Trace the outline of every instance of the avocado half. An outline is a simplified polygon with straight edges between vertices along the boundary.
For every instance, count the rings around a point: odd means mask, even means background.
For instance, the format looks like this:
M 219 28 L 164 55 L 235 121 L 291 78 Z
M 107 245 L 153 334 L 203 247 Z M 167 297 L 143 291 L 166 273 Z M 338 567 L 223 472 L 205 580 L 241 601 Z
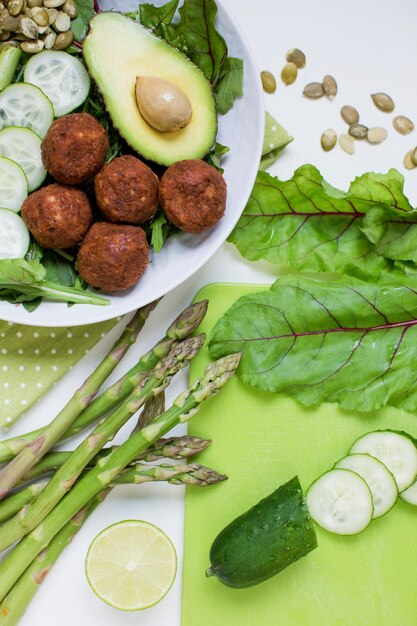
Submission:
M 166 166 L 183 159 L 199 159 L 209 152 L 215 141 L 217 130 L 217 116 L 215 102 L 211 86 L 199 68 L 175 48 L 162 39 L 154 35 L 137 22 L 121 14 L 113 12 L 101 12 L 90 21 L 90 31 L 83 44 L 83 55 L 90 74 L 96 82 L 114 125 L 131 147 L 145 158 Z M 135 89 L 137 75 L 157 77 L 171 82 L 183 90 L 191 102 L 193 114 L 189 123 L 181 130 L 166 133 L 155 130 L 144 120 L 137 106 Z

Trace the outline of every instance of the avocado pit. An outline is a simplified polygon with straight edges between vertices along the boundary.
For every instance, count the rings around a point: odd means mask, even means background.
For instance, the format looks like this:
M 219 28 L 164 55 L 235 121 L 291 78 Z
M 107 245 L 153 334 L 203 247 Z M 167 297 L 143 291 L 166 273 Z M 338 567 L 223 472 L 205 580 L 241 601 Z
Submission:
M 136 99 L 141 115 L 152 128 L 161 132 L 171 132 L 179 130 L 185 127 L 189 122 L 192 116 L 192 106 L 190 101 L 186 94 L 180 88 L 169 81 L 155 77 L 149 76 L 138 76 L 136 80 Z

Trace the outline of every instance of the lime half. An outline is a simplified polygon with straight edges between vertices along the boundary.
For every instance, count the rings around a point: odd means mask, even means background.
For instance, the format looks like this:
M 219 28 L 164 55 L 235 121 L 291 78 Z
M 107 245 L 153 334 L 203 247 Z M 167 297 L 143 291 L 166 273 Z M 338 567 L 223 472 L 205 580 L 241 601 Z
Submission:
M 146 609 L 158 603 L 168 592 L 174 581 L 177 568 L 177 557 L 175 549 L 171 541 L 161 529 L 145 521 L 129 520 L 116 523 L 105 529 L 94 538 L 88 550 L 85 566 L 88 582 L 97 596 L 115 608 L 127 611 Z

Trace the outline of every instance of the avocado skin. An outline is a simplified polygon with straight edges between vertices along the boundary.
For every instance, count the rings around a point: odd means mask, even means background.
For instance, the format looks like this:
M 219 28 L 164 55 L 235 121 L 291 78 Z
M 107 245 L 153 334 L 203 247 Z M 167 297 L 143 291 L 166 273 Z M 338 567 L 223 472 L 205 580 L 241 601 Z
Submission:
M 90 76 L 94 81 L 98 92 L 101 96 L 105 107 L 110 116 L 113 125 L 129 146 L 131 148 L 146 159 L 160 165 L 167 167 L 180 160 L 191 159 L 200 159 L 210 152 L 215 143 L 218 130 L 218 120 L 217 109 L 212 86 L 200 68 L 193 63 L 188 57 L 168 42 L 120 12 L 113 11 L 99 13 L 89 20 L 89 31 L 82 44 L 82 52 L 85 63 Z M 204 140 L 204 145 L 200 150 L 197 146 L 194 151 L 190 150 L 186 154 L 182 153 L 179 157 L 170 158 L 147 145 L 140 137 L 144 135 L 144 129 L 139 129 L 136 135 L 134 125 L 127 132 L 122 123 L 123 115 L 116 116 L 109 105 L 108 91 L 97 78 L 91 53 L 90 45 L 94 37 L 94 29 L 97 22 L 103 15 L 118 16 L 130 22 L 135 23 L 139 30 L 145 31 L 149 36 L 158 41 L 166 48 L 172 50 L 177 58 L 181 58 L 188 67 L 192 66 L 194 72 L 211 96 L 206 101 L 206 108 L 210 113 L 210 132 Z M 160 133 L 148 126 L 149 134 L 155 133 L 159 135 L 170 135 L 174 133 Z M 201 133 L 197 127 L 193 132 L 194 136 L 201 139 Z M 134 93 L 134 87 L 131 92 Z
M 317 539 L 314 525 L 307 507 L 298 477 L 296 476 L 257 504 L 245 513 L 238 517 L 222 530 L 213 542 L 210 552 L 211 567 L 207 572 L 208 576 L 214 575 L 227 586 L 235 588 L 244 588 L 256 585 L 272 577 L 317 547 Z

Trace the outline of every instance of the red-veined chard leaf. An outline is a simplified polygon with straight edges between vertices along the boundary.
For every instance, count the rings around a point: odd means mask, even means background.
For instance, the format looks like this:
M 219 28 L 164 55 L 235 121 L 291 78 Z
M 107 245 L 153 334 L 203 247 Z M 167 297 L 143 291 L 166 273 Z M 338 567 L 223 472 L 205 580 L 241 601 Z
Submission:
M 151 4 L 140 4 L 138 9 L 139 15 L 138 17 L 143 25 L 153 31 L 155 34 L 163 36 L 163 27 L 172 23 L 172 21 L 178 8 L 179 0 L 171 0 L 162 6 L 158 7 Z
M 411 410 L 417 409 L 417 291 L 407 281 L 382 284 L 368 283 L 352 277 L 345 276 L 336 281 L 320 281 L 298 275 L 287 275 L 277 280 L 270 290 L 241 297 L 218 322 L 212 333 L 209 349 L 212 357 L 217 358 L 226 354 L 242 351 L 243 355 L 238 371 L 239 377 L 246 383 L 264 390 L 288 394 L 307 406 L 315 406 L 324 401 L 338 402 L 344 409 L 368 412 L 389 404 Z
M 78 11 L 77 17 L 71 22 L 71 29 L 73 33 L 75 40 L 80 43 L 83 41 L 87 33 L 89 25 L 89 21 L 95 14 L 95 5 L 94 0 L 76 0 L 77 7 Z
M 229 241 L 235 243 L 242 255 L 250 260 L 265 259 L 272 263 L 286 265 L 296 270 L 341 272 L 353 274 L 365 279 L 377 279 L 382 271 L 389 269 L 389 263 L 378 252 L 370 239 L 361 231 L 364 215 L 374 207 L 384 207 L 411 212 L 411 207 L 403 193 L 403 177 L 393 169 L 385 175 L 369 173 L 354 180 L 347 193 L 336 189 L 324 180 L 319 171 L 313 165 L 304 165 L 295 171 L 294 175 L 289 181 L 281 181 L 264 172 L 259 172 L 250 199 Z
M 389 259 L 401 261 L 411 261 L 417 264 L 417 211 L 405 211 L 383 206 L 372 208 L 363 219 L 361 229 L 366 236 L 374 245 L 377 253 Z

